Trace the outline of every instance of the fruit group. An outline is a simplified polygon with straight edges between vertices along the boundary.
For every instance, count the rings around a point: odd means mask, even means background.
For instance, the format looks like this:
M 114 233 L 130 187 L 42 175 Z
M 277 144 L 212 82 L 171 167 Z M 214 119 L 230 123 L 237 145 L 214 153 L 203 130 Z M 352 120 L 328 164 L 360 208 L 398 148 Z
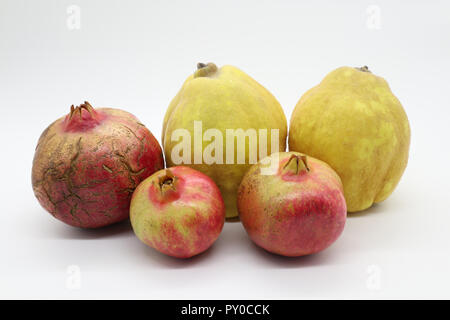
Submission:
M 163 125 L 162 142 L 168 166 L 181 165 L 189 166 L 204 173 L 213 179 L 221 191 L 226 207 L 226 218 L 233 218 L 237 216 L 236 203 L 236 191 L 243 176 L 250 166 L 260 159 L 273 152 L 284 151 L 286 146 L 287 125 L 285 115 L 278 101 L 262 86 L 242 71 L 232 66 L 225 66 L 219 69 L 213 64 L 198 64 L 198 70 L 186 80 L 181 89 L 172 101 L 167 111 Z M 180 150 L 181 136 L 188 136 L 189 141 L 183 141 L 188 145 L 184 152 Z M 202 130 L 197 133 L 196 128 Z M 226 146 L 233 146 L 229 150 Z M 249 149 L 255 150 L 253 154 Z
M 410 128 L 406 114 L 398 99 L 394 96 L 385 80 L 371 73 L 366 67 L 360 68 L 341 67 L 328 74 L 321 83 L 304 94 L 294 109 L 290 122 L 289 145 L 290 150 L 304 153 L 326 162 L 337 172 L 342 180 L 348 211 L 352 212 L 364 210 L 373 204 L 384 200 L 391 194 L 398 183 L 407 165 L 410 141 Z
M 85 103 L 77 107 L 72 106 L 69 114 L 57 120 L 44 131 L 39 140 L 35 153 L 32 171 L 32 183 L 34 192 L 41 205 L 56 218 L 72 226 L 87 228 L 97 228 L 126 219 L 129 215 L 129 207 L 132 193 L 139 183 L 156 171 L 164 167 L 164 162 L 161 148 L 151 132 L 132 115 L 122 110 L 106 108 L 95 109 L 86 101 Z
M 147 245 L 167 255 L 179 258 L 188 258 L 201 253 L 208 249 L 217 239 L 223 227 L 225 218 L 225 207 L 219 189 L 211 179 L 202 173 L 188 167 L 179 166 L 158 171 L 139 185 L 132 197 L 130 212 L 130 217 L 133 229 L 138 238 Z
M 294 152 L 274 154 L 251 167 L 244 177 L 238 191 L 238 207 L 240 218 L 251 239 L 259 246 L 270 252 L 286 256 L 300 256 L 316 253 L 330 246 L 339 236 L 343 230 L 346 218 L 346 206 L 340 179 L 336 173 L 324 162 L 302 154 Z M 262 172 L 266 165 L 262 162 L 269 160 L 275 164 L 273 172 Z

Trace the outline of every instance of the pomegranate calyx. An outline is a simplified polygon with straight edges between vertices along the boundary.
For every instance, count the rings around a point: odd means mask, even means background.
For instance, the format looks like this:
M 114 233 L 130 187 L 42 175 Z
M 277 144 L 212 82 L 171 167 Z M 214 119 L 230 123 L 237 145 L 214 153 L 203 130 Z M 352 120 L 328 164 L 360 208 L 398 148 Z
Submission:
M 78 113 L 80 118 L 81 120 L 82 118 L 82 111 L 83 109 L 87 111 L 88 111 L 92 118 L 93 117 L 94 117 L 95 110 L 94 109 L 90 104 L 89 102 L 85 101 L 84 103 L 76 107 L 73 105 L 72 104 L 69 116 L 69 121 L 73 117 L 75 113 Z
M 84 103 L 75 107 L 73 104 L 70 109 L 70 113 L 66 117 L 64 121 L 64 130 L 67 132 L 81 132 L 86 131 L 95 127 L 100 124 L 103 119 L 104 119 L 104 115 L 101 114 L 94 109 L 89 102 L 85 101 Z
M 282 170 L 283 173 L 297 175 L 311 171 L 308 165 L 307 158 L 304 154 L 299 156 L 294 154 L 289 157 L 289 158 Z
M 167 170 L 164 170 L 163 174 L 158 177 L 158 182 L 160 190 L 163 195 L 169 190 L 171 190 L 175 191 L 176 189 L 176 183 L 177 179 L 170 170 L 166 169 Z

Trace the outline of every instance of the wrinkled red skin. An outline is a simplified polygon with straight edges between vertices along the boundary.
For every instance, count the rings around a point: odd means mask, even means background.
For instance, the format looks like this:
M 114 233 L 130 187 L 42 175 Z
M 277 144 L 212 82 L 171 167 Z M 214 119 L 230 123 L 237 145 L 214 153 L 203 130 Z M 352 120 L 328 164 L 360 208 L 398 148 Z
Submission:
M 42 206 L 56 218 L 72 226 L 86 228 L 98 228 L 121 221 L 129 217 L 129 207 L 132 193 L 139 183 L 156 171 L 164 167 L 161 147 L 150 131 L 131 114 L 117 109 L 94 109 L 90 111 L 77 107 L 72 114 L 58 120 L 48 127 L 40 137 L 33 162 L 32 179 L 34 193 Z
M 139 239 L 149 246 L 167 255 L 178 258 L 189 258 L 205 251 L 217 240 L 223 227 L 225 219 L 225 205 L 219 190 L 214 181 L 204 174 L 189 167 L 179 166 L 159 171 L 150 177 L 137 188 L 133 196 L 130 215 L 133 228 Z M 174 176 L 174 186 L 162 190 L 160 184 L 161 179 L 167 176 L 167 170 Z M 146 226 L 160 225 L 158 229 Z
M 343 193 L 342 185 L 338 176 L 324 163 L 312 158 L 308 157 L 310 171 L 293 174 L 282 170 L 288 159 L 282 156 L 277 174 L 263 177 L 258 169 L 251 169 L 244 177 L 238 191 L 238 208 L 241 220 L 251 239 L 259 246 L 270 252 L 285 256 L 294 257 L 312 254 L 323 250 L 331 245 L 343 231 L 346 219 L 346 205 Z

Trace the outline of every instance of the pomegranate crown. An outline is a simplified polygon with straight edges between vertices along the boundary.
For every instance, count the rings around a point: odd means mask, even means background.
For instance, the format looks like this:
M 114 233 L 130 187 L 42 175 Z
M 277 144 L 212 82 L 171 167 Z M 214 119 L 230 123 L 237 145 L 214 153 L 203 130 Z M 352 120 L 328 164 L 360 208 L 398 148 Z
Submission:
M 162 193 L 166 192 L 168 189 L 172 189 L 172 191 L 175 187 L 175 183 L 177 179 L 169 169 L 165 169 L 162 174 L 158 177 L 158 184 L 160 189 Z
M 293 174 L 294 175 L 298 175 L 304 173 L 311 171 L 310 170 L 307 159 L 307 156 L 303 155 L 300 155 L 292 154 L 288 159 L 285 165 L 283 166 L 282 171 L 285 173 Z
M 161 203 L 168 203 L 174 201 L 180 197 L 180 193 L 178 189 L 179 183 L 179 179 L 168 169 L 163 169 L 156 173 L 155 172 L 156 178 L 152 183 L 154 187 L 150 189 L 150 196 L 158 202 Z
M 88 111 L 91 116 L 93 115 L 94 109 L 89 102 L 85 101 L 84 103 L 78 106 L 71 105 L 71 111 L 70 109 L 69 119 L 73 119 L 72 118 L 77 112 L 79 115 L 81 119 L 82 116 L 82 111 L 83 109 L 87 111 Z
M 106 117 L 103 113 L 99 112 L 93 108 L 89 102 L 85 101 L 84 103 L 75 107 L 73 104 L 70 109 L 70 113 L 66 117 L 63 123 L 65 132 L 84 132 L 94 128 L 101 124 Z

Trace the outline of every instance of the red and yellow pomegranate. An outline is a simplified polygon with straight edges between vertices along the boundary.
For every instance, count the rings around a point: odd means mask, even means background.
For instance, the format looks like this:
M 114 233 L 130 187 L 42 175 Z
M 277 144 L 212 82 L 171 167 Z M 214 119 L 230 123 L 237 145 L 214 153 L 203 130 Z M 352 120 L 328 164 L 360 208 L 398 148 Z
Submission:
M 178 166 L 158 171 L 139 185 L 133 195 L 130 211 L 130 219 L 135 233 L 140 240 L 149 246 L 167 255 L 179 258 L 188 258 L 204 252 L 216 241 L 223 227 L 225 219 L 225 206 L 220 192 L 214 181 L 204 174 L 191 168 L 182 166 Z
M 240 218 L 251 239 L 259 246 L 270 252 L 286 256 L 300 256 L 316 253 L 330 246 L 339 236 L 342 232 L 346 221 L 346 205 L 343 193 L 343 188 L 339 177 L 328 165 L 323 162 L 296 152 L 283 153 L 274 154 L 251 167 L 244 177 L 238 190 L 238 207 Z M 275 164 L 271 173 L 265 167 L 268 160 Z
M 87 228 L 95 228 L 105 226 L 126 219 L 129 215 L 131 196 L 138 184 L 153 173 L 164 167 L 162 149 L 150 131 L 131 114 L 122 110 L 107 108 L 94 109 L 89 103 L 85 103 L 77 107 L 72 106 L 69 114 L 57 120 L 44 131 L 39 140 L 34 157 L 32 172 L 32 183 L 34 192 L 41 205 L 56 218 L 72 226 Z

